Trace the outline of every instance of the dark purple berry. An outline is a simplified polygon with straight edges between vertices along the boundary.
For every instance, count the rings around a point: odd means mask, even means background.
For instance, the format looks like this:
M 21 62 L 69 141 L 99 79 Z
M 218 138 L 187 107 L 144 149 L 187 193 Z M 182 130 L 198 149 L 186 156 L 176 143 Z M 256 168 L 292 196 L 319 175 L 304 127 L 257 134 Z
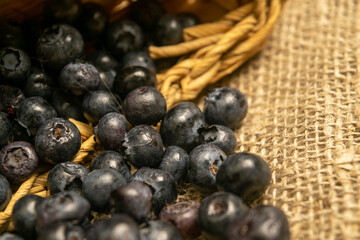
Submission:
M 120 186 L 127 183 L 126 178 L 117 171 L 113 169 L 98 169 L 100 170 L 95 170 L 90 173 L 86 176 L 82 186 L 83 194 L 88 200 L 90 202 L 92 210 L 100 212 L 106 212 L 110 210 L 109 198 L 112 191 L 116 189 Z
M 26 46 L 26 41 L 25 43 L 24 35 L 22 29 L 20 25 L 14 22 L 6 22 L 0 21 L 0 32 L 3 34 L 0 34 L 0 48 L 5 47 L 12 47 L 24 49 Z
M 46 0 L 45 3 L 43 11 L 43 15 L 44 19 L 47 23 L 64 23 L 71 24 L 75 22 L 75 21 L 79 16 L 81 12 L 81 1 L 79 0 Z
M 16 233 L 20 235 L 26 239 L 36 239 L 36 231 L 35 227 L 36 223 L 36 207 L 44 198 L 34 195 L 26 195 L 18 200 L 15 204 L 13 209 L 12 216 Z
M 49 103 L 48 101 L 41 97 L 35 96 L 37 97 L 32 97 L 26 98 L 21 102 L 17 111 L 17 119 L 20 125 L 26 128 L 29 135 L 31 136 L 35 136 L 37 132 L 39 127 L 46 121 L 57 116 L 57 114 L 53 107 Z
M 110 24 L 107 29 L 106 34 L 106 44 L 109 51 L 116 57 L 120 59 L 126 53 L 132 51 L 139 50 L 142 46 L 144 42 L 144 38 L 143 33 L 140 27 L 134 22 L 130 20 L 124 19 L 126 20 L 118 20 Z
M 124 176 L 127 181 L 129 181 L 131 177 L 130 171 L 130 167 L 129 166 L 121 154 L 115 151 L 108 150 L 102 152 L 98 155 L 95 157 L 90 166 L 89 169 L 91 171 L 99 169 L 112 169 L 117 170 L 120 174 Z
M 22 100 L 26 98 L 22 91 L 18 88 L 8 85 L 0 85 L 0 111 L 4 112 L 10 115 L 16 115 L 17 110 Z
M 35 137 L 34 144 L 37 152 L 40 158 L 45 161 L 54 164 L 69 161 L 73 158 L 80 148 L 81 144 L 81 136 L 79 131 L 75 124 L 65 119 L 59 118 L 52 118 L 45 122 L 39 129 Z
M 200 230 L 198 224 L 198 215 L 199 203 L 191 201 L 192 202 L 179 202 L 168 205 L 164 207 L 161 211 L 159 215 L 160 220 L 167 221 L 173 224 L 179 231 L 183 238 L 187 239 L 191 239 L 196 237 L 200 235 Z
M 6 210 L 5 209 L 10 201 L 12 197 L 12 191 L 9 184 L 8 180 L 3 176 L 0 173 L 0 211 Z
M 217 174 L 216 178 L 216 182 L 219 189 L 236 194 L 246 202 L 248 203 L 253 201 L 259 198 L 263 194 L 270 183 L 271 179 L 271 171 L 268 165 L 260 156 L 250 153 L 243 152 L 241 153 L 236 153 L 228 157 L 220 167 Z
M 147 86 L 156 87 L 157 83 L 156 74 L 146 68 L 139 66 L 130 66 L 119 71 L 116 76 L 115 79 L 113 87 L 114 92 L 119 95 L 122 99 L 124 99 L 128 93 L 137 88 L 143 86 Z
M 39 233 L 38 236 L 37 240 L 50 240 L 48 239 L 55 240 L 82 240 L 86 239 L 86 235 L 84 229 L 80 226 L 74 225 L 70 223 L 63 222 L 59 222 L 50 226 Z
M 44 98 L 45 99 L 50 99 L 52 95 L 52 89 L 54 86 L 54 82 L 52 78 L 50 76 L 43 72 L 39 71 L 35 71 L 28 77 L 25 84 L 23 88 L 23 91 L 26 97 L 39 96 Z
M 43 199 L 36 207 L 37 214 L 36 217 L 36 229 L 39 233 L 53 224 L 61 222 L 69 222 L 73 224 L 81 224 L 89 216 L 90 212 L 90 204 L 85 198 L 78 194 L 70 191 L 71 192 L 62 192 L 55 194 Z
M 220 125 L 213 125 L 206 128 L 200 129 L 200 139 L 202 143 L 210 143 L 215 145 L 225 152 L 227 155 L 231 155 L 235 151 L 237 142 L 236 137 L 234 133 L 230 128 Z
M 91 64 L 84 62 L 76 60 L 67 64 L 61 71 L 59 79 L 59 82 L 65 91 L 77 96 L 82 95 L 93 90 L 97 90 L 100 82 L 100 76 L 98 70 Z
M 79 164 L 72 162 L 63 162 L 65 163 L 60 163 L 54 166 L 50 172 L 48 176 L 47 186 L 49 191 L 51 195 L 61 192 L 66 191 L 73 191 L 81 194 L 82 190 L 82 184 L 86 176 L 89 172 L 87 168 Z
M 158 166 L 161 161 L 161 158 L 163 154 L 163 145 L 161 137 L 159 133 L 153 128 L 149 126 L 145 125 L 140 125 L 133 128 L 127 133 L 122 146 L 125 155 L 125 159 L 131 162 L 135 166 L 139 168 L 144 167 L 154 167 Z
M 102 117 L 106 114 L 112 112 L 121 112 L 120 105 L 120 99 L 117 95 L 105 90 L 96 90 L 98 91 L 93 91 L 87 94 L 84 98 L 82 104 L 82 111 L 84 116 L 89 122 L 93 124 L 97 124 Z
M 177 16 L 179 19 L 181 26 L 184 28 L 191 27 L 200 24 L 200 21 L 198 17 L 192 13 L 186 12 L 184 12 L 177 15 Z
M 155 33 L 155 44 L 159 46 L 169 45 L 173 45 L 182 42 L 183 38 L 183 28 L 181 24 L 180 20 L 176 15 L 168 14 L 164 14 L 159 20 Z
M 13 142 L 7 145 L 1 150 L 0 155 L 0 173 L 4 176 L 11 182 L 15 183 L 24 181 L 29 178 L 32 174 L 37 168 L 39 164 L 39 159 L 37 154 L 34 148 L 31 144 L 27 142 L 17 141 L 18 142 Z
M 54 91 L 52 92 L 51 103 L 52 105 L 58 114 L 58 116 L 67 119 L 71 118 L 75 119 L 79 121 L 86 122 L 86 120 L 83 115 L 80 107 L 82 102 L 82 97 L 81 99 L 74 97 L 76 96 L 69 95 L 60 91 Z
M 186 179 L 187 165 L 187 163 L 189 159 L 189 155 L 182 148 L 175 146 L 170 146 L 166 148 L 166 149 L 163 156 L 162 157 L 161 162 L 158 168 L 162 170 L 168 171 L 168 172 L 172 174 L 176 181 L 179 182 Z
M 180 234 L 178 230 L 171 224 L 165 221 L 159 220 L 154 220 L 147 222 L 147 224 L 140 229 L 141 234 L 145 240 L 160 240 L 158 239 L 165 240 L 180 240 L 182 239 Z
M 223 163 L 226 158 L 226 154 L 222 150 L 216 146 L 212 144 L 202 144 L 197 147 L 191 151 L 189 155 L 189 159 L 187 167 L 187 174 L 188 180 L 196 186 L 200 190 L 204 192 L 211 192 L 216 191 L 216 178 L 217 172 L 219 168 Z
M 163 7 L 160 2 L 152 0 L 140 0 L 131 4 L 130 13 L 131 18 L 139 24 L 145 29 L 146 29 L 147 31 L 155 29 L 160 18 L 165 12 L 164 8 Z
M 209 92 L 208 96 L 205 98 L 204 111 L 205 116 L 207 123 L 211 125 L 216 124 L 223 125 L 228 127 L 232 129 L 236 128 L 240 126 L 242 121 L 245 117 L 247 113 L 248 108 L 248 104 L 245 95 L 235 88 L 227 87 L 223 87 L 221 88 L 216 88 Z
M 211 195 L 210 195 L 204 199 L 200 205 L 198 219 L 200 229 L 207 239 L 225 239 L 226 229 L 229 224 L 237 217 L 243 215 L 247 212 L 248 208 L 243 202 L 240 198 L 233 194 L 225 192 L 217 192 Z
M 174 202 L 177 198 L 177 185 L 175 180 L 171 174 L 166 171 L 158 169 L 146 168 L 140 168 L 133 176 L 133 181 L 139 181 L 143 182 L 147 184 L 152 188 L 153 192 L 153 201 L 155 213 L 159 213 L 162 208 L 168 204 Z
M 132 52 L 128 52 L 122 59 L 119 65 L 118 71 L 119 70 L 120 71 L 128 67 L 131 67 L 138 66 L 146 68 L 151 71 L 156 73 L 155 63 L 154 62 L 150 57 L 150 56 L 147 52 L 141 51 L 134 51 Z
M 103 147 L 108 150 L 112 150 L 119 151 L 126 134 L 128 126 L 126 119 L 120 114 L 116 112 L 112 112 L 105 115 L 100 119 L 98 125 L 94 129 L 95 136 L 96 142 L 100 144 Z
M 5 233 L 0 236 L 0 240 L 24 240 L 23 238 L 17 235 L 12 233 L 7 232 Z
M 74 28 L 68 25 L 64 24 L 57 24 L 51 26 L 43 31 L 39 38 L 36 46 L 36 50 L 37 54 L 44 66 L 50 70 L 59 71 L 69 62 L 82 57 L 84 53 L 84 42 L 80 33 Z
M 188 102 L 183 102 L 174 107 L 168 111 L 163 120 L 161 124 L 160 131 L 163 141 L 165 146 L 169 146 L 173 145 L 178 146 L 189 152 L 194 148 L 200 144 L 200 140 L 198 130 L 205 126 L 205 119 L 203 114 L 199 108 L 195 104 Z
M 31 63 L 29 58 L 27 54 L 23 50 L 16 48 L 11 47 L 7 47 L 0 50 L 0 79 L 4 80 L 11 85 L 15 85 L 19 86 L 24 84 L 30 72 Z
M 8 144 L 9 144 L 13 141 L 14 137 L 13 127 L 11 121 L 10 121 L 5 113 L 0 112 L 0 149 L 1 149 Z
M 252 208 L 243 216 L 239 216 L 228 225 L 227 230 L 226 239 L 233 240 L 290 240 L 290 234 L 288 222 L 286 216 L 279 208 L 267 205 L 260 205 Z
M 15 119 L 11 119 L 12 129 L 14 136 L 14 141 L 23 141 L 28 142 L 32 144 L 33 144 L 33 137 L 29 136 L 27 132 L 26 128 L 25 128 L 18 123 Z
M 124 213 L 129 215 L 134 218 L 137 222 L 141 223 L 148 220 L 150 213 L 152 205 L 152 193 L 150 187 L 146 184 L 141 182 L 135 181 L 126 184 L 119 187 L 111 193 L 110 201 L 113 209 L 113 212 L 118 213 Z

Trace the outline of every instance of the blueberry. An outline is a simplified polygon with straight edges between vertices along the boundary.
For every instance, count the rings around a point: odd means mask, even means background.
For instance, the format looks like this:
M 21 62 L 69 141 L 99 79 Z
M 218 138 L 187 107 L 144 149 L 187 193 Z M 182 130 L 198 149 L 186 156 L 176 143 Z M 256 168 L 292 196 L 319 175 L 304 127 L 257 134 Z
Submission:
M 52 92 L 51 101 L 51 103 L 54 108 L 58 114 L 58 116 L 66 119 L 71 118 L 75 119 L 79 121 L 86 122 L 86 120 L 83 115 L 80 107 L 82 103 L 82 98 L 80 99 L 70 95 L 62 92 L 58 90 Z
M 36 96 L 37 97 L 32 97 L 26 98 L 21 102 L 17 111 L 17 119 L 20 124 L 27 129 L 29 136 L 35 136 L 37 132 L 39 127 L 47 120 L 55 117 L 58 115 L 54 109 L 44 98 Z
M 26 97 L 39 96 L 43 97 L 45 99 L 50 99 L 52 95 L 52 89 L 54 86 L 54 81 L 50 76 L 43 72 L 39 71 L 35 71 L 28 77 L 25 84 L 23 88 L 23 91 Z
M 226 229 L 228 225 L 237 217 L 243 215 L 247 212 L 248 208 L 247 207 L 240 198 L 233 194 L 225 192 L 217 192 L 207 197 L 201 202 L 200 207 L 198 213 L 198 218 L 199 226 L 203 234 L 208 239 L 225 239 Z
M 113 89 L 115 93 L 119 95 L 122 99 L 124 99 L 128 93 L 137 88 L 143 86 L 149 86 L 156 87 L 157 83 L 157 81 L 155 73 L 151 71 L 146 68 L 139 66 L 134 66 L 132 67 L 128 67 L 123 69 L 118 72 L 115 78 Z
M 161 211 L 159 215 L 160 220 L 167 221 L 173 224 L 178 230 L 184 239 L 191 239 L 196 237 L 200 235 L 200 230 L 198 224 L 198 210 L 200 205 L 196 202 L 191 201 L 189 202 L 179 202 L 168 205 L 164 207 Z
M 152 205 L 152 193 L 150 187 L 146 184 L 141 182 L 135 181 L 126 184 L 119 187 L 112 192 L 111 195 L 110 201 L 114 212 L 119 213 L 124 213 L 129 215 L 135 219 L 136 221 L 140 223 L 148 220 L 150 213 Z
M 12 197 L 12 191 L 10 187 L 9 183 L 5 177 L 1 175 L 0 176 L 0 211 L 6 210 L 5 209 L 10 201 Z
M 69 222 L 77 225 L 83 223 L 90 214 L 90 204 L 85 198 L 78 194 L 70 191 L 71 192 L 61 192 L 44 199 L 36 206 L 36 229 L 38 233 L 46 229 L 53 224 L 61 222 Z
M 50 172 L 48 176 L 47 186 L 49 191 L 51 195 L 64 191 L 73 191 L 81 194 L 82 188 L 82 184 L 86 176 L 89 172 L 87 168 L 79 164 L 72 162 L 63 162 L 65 163 L 60 163 L 54 166 Z
M 144 29 L 148 30 L 152 30 L 157 27 L 156 26 L 160 18 L 165 12 L 165 11 L 162 5 L 158 1 L 150 0 L 140 0 L 131 4 L 130 13 L 131 18 L 135 21 L 139 23 Z
M 166 149 L 163 156 L 162 157 L 161 162 L 158 168 L 162 170 L 168 171 L 168 172 L 172 174 L 176 181 L 179 182 L 186 179 L 187 163 L 189 159 L 189 155 L 182 148 L 175 146 L 170 146 L 166 148 Z
M 0 113 L 0 149 L 1 149 L 8 144 L 9 144 L 13 141 L 14 137 L 13 127 L 12 126 L 11 122 L 8 118 L 7 115 L 1 112 Z
M 153 190 L 153 201 L 155 213 L 159 213 L 164 206 L 173 202 L 177 199 L 177 185 L 175 180 L 171 174 L 166 171 L 157 169 L 148 168 L 144 167 L 139 169 L 133 176 L 133 181 L 140 181 L 145 183 L 149 185 Z
M 162 120 L 166 113 L 166 101 L 164 97 L 156 88 L 147 86 L 143 86 L 133 90 L 125 97 L 123 107 L 125 115 L 128 121 L 134 125 L 139 125 L 144 124 L 151 125 L 155 125 L 161 120 Z
M 8 85 L 0 85 L 0 111 L 7 113 L 10 115 L 16 115 L 17 110 L 22 100 L 25 99 L 25 95 L 23 93 L 19 88 Z
M 161 137 L 159 133 L 153 128 L 149 126 L 145 125 L 140 125 L 133 128 L 127 133 L 122 146 L 125 155 L 125 159 L 131 162 L 135 166 L 139 168 L 142 167 L 154 167 L 158 166 L 161 161 L 161 158 L 163 154 L 163 145 Z
M 23 85 L 30 72 L 31 63 L 29 58 L 27 54 L 22 50 L 18 48 L 7 47 L 0 50 L 0 77 L 8 83 L 12 85 L 16 85 L 18 86 Z
M 84 42 L 80 33 L 74 28 L 68 25 L 64 24 L 57 24 L 49 27 L 44 30 L 41 34 L 38 40 L 36 47 L 36 51 L 39 58 L 41 59 L 44 66 L 50 70 L 56 71 L 60 71 L 67 63 L 83 56 L 84 52 Z
M 121 154 L 115 151 L 108 150 L 102 152 L 98 155 L 95 157 L 90 166 L 89 169 L 91 171 L 99 169 L 112 169 L 116 170 L 123 176 L 124 176 L 127 181 L 129 181 L 131 177 L 129 165 L 126 162 Z
M 241 153 L 236 153 L 228 157 L 220 167 L 216 176 L 216 182 L 219 189 L 234 193 L 235 194 L 242 198 L 245 202 L 249 203 L 259 198 L 263 194 L 270 183 L 271 179 L 271 171 L 268 165 L 260 156 L 250 153 L 243 152 Z
M 96 141 L 98 143 L 103 147 L 108 150 L 112 150 L 119 151 L 121 147 L 122 143 L 125 138 L 125 136 L 128 126 L 126 119 L 120 114 L 116 112 L 111 112 L 113 113 L 108 113 L 102 117 L 99 121 L 98 125 L 94 128 L 94 132 Z
M 59 78 L 59 82 L 65 91 L 77 96 L 82 95 L 93 90 L 97 90 L 100 82 L 100 76 L 98 70 L 91 64 L 84 62 L 76 60 L 67 64 L 61 71 Z
M 139 50 L 142 46 L 144 42 L 144 37 L 141 28 L 134 22 L 130 20 L 124 19 L 126 20 L 118 20 L 110 24 L 107 29 L 106 34 L 106 44 L 109 51 L 116 57 L 120 59 L 125 53 L 132 51 Z
M 69 121 L 65 119 L 59 118 L 52 118 L 45 122 L 39 129 L 35 137 L 34 144 L 37 152 L 40 158 L 45 161 L 54 164 L 69 161 L 73 158 L 80 148 L 81 144 L 81 136 L 79 131 L 76 125 Z
M 1 150 L 0 155 L 0 173 L 6 177 L 10 182 L 18 183 L 28 179 L 37 168 L 39 164 L 39 159 L 34 147 L 30 143 L 21 141 L 16 141 L 18 142 L 13 142 L 7 145 Z
M 164 14 L 159 20 L 158 25 L 154 34 L 155 34 L 155 44 L 160 46 L 169 45 L 173 45 L 179 43 L 183 41 L 183 28 L 181 24 L 180 20 L 176 15 L 168 14 Z
M 184 28 L 190 27 L 200 24 L 200 21 L 198 17 L 192 13 L 186 12 L 184 12 L 177 15 L 179 19 L 180 23 L 183 29 Z
M 14 133 L 14 141 L 23 141 L 28 142 L 32 144 L 33 144 L 33 138 L 28 135 L 26 128 L 25 128 L 18 123 L 15 119 L 11 119 L 12 129 L 13 135 Z
M 75 22 L 75 21 L 79 16 L 81 12 L 81 1 L 79 0 L 46 0 L 45 3 L 43 11 L 43 15 L 44 19 L 47 23 L 64 23 L 71 24 Z
M 196 186 L 200 190 L 204 192 L 211 192 L 216 191 L 216 177 L 218 169 L 226 158 L 226 154 L 222 150 L 216 146 L 212 144 L 202 144 L 197 147 L 191 151 L 189 155 L 189 159 L 187 167 L 187 174 L 188 180 Z
M 26 43 L 24 39 L 24 34 L 22 30 L 20 25 L 14 22 L 8 22 L 0 21 L 0 32 L 2 33 L 0 36 L 0 48 L 5 47 L 12 47 L 25 49 Z
M 111 217 L 112 218 L 95 221 L 92 225 L 93 225 L 91 231 L 87 231 L 87 236 L 88 240 L 116 240 L 120 239 L 133 240 L 141 240 L 140 235 L 139 228 L 135 221 L 130 217 L 124 214 L 116 214 Z
M 179 232 L 172 224 L 165 221 L 157 220 L 153 220 L 148 222 L 147 223 L 147 224 L 140 229 L 140 231 L 145 240 L 160 240 L 158 239 L 165 240 L 182 240 L 181 236 Z
M 125 54 L 121 61 L 120 61 L 118 70 L 122 70 L 128 67 L 138 66 L 146 68 L 151 71 L 155 73 L 156 73 L 156 69 L 154 61 L 150 58 L 150 56 L 147 52 L 143 51 L 133 51 L 126 54 Z
M 35 227 L 36 223 L 36 207 L 44 198 L 34 195 L 26 195 L 18 200 L 15 204 L 13 209 L 12 216 L 16 233 L 20 235 L 26 239 L 36 239 L 36 231 Z
M 212 125 L 206 128 L 200 129 L 200 139 L 202 143 L 210 143 L 216 145 L 228 155 L 230 155 L 235 152 L 237 142 L 236 137 L 234 133 L 230 128 L 220 125 Z
M 204 111 L 205 117 L 208 124 L 217 124 L 226 126 L 232 129 L 240 126 L 242 121 L 245 117 L 247 113 L 248 108 L 248 104 L 245 95 L 235 88 L 227 87 L 220 88 L 216 88 L 209 92 L 208 97 L 205 98 Z
M 267 205 L 260 205 L 254 207 L 247 212 L 245 216 L 239 217 L 234 220 L 228 225 L 227 230 L 227 234 L 226 239 L 233 240 L 254 240 L 252 239 L 261 240 L 290 240 L 290 234 L 288 222 L 286 216 L 279 208 Z
M 107 25 L 109 17 L 105 9 L 100 4 L 93 2 L 87 2 L 82 4 L 82 12 L 77 22 L 78 28 L 82 34 L 85 40 L 89 41 L 98 40 L 101 38 L 104 31 Z
M 100 212 L 106 212 L 110 210 L 109 201 L 110 196 L 111 192 L 120 186 L 127 183 L 126 178 L 117 171 L 113 169 L 101 169 L 93 171 L 85 177 L 83 184 L 82 191 L 83 189 L 83 194 L 89 201 L 91 205 L 92 210 Z
M 112 112 L 121 112 L 120 105 L 120 99 L 117 95 L 107 91 L 103 90 L 96 90 L 98 91 L 93 91 L 85 95 L 82 104 L 82 111 L 84 116 L 89 122 L 93 124 L 97 124 L 100 119 L 106 114 Z
M 50 240 L 48 239 L 55 240 L 82 240 L 86 239 L 86 235 L 85 232 L 81 226 L 73 225 L 70 223 L 65 223 L 61 222 L 52 225 L 39 233 L 38 236 L 37 240 Z
M 192 149 L 200 144 L 198 129 L 205 126 L 205 119 L 203 114 L 199 108 L 195 104 L 188 102 L 184 102 L 177 105 L 168 111 L 163 120 L 161 124 L 160 131 L 165 146 L 175 145 L 176 146 L 182 147 L 185 151 L 190 152 Z
M 24 240 L 23 238 L 19 236 L 12 233 L 9 233 L 8 232 L 4 233 L 4 234 L 0 236 L 0 240 Z

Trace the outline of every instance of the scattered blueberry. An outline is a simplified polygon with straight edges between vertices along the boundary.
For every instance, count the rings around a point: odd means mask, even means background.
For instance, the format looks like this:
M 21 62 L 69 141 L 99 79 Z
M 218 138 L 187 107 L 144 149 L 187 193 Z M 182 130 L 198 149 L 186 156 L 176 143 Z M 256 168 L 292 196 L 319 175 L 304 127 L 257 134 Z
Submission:
M 202 143 L 210 143 L 215 145 L 225 152 L 227 155 L 231 155 L 235 151 L 237 142 L 236 137 L 234 133 L 230 128 L 220 125 L 212 125 L 206 128 L 200 129 L 200 139 Z
M 20 25 L 14 22 L 8 22 L 0 21 L 0 32 L 3 34 L 0 34 L 0 48 L 7 47 L 12 47 L 24 49 L 26 47 L 26 43 L 24 38 L 24 34 Z
M 233 240 L 248 240 L 252 239 L 261 240 L 290 240 L 290 234 L 288 222 L 286 216 L 279 208 L 267 205 L 259 205 L 250 209 L 244 216 L 235 218 L 228 226 L 227 229 L 226 239 Z
M 216 88 L 209 92 L 208 97 L 205 98 L 204 111 L 205 117 L 208 124 L 218 124 L 226 126 L 232 129 L 240 126 L 242 121 L 245 117 L 247 113 L 248 108 L 248 104 L 245 95 L 235 88 L 229 87 L 224 87 L 220 88 Z
M 196 237 L 200 235 L 200 230 L 198 224 L 198 210 L 200 205 L 196 202 L 190 201 L 192 202 L 179 202 L 168 205 L 164 207 L 161 211 L 159 215 L 159 220 L 167 221 L 173 224 L 179 231 L 183 238 L 187 239 L 191 239 Z
M 124 213 L 129 215 L 134 218 L 137 222 L 141 223 L 148 220 L 150 213 L 152 205 L 152 193 L 150 187 L 146 184 L 141 182 L 135 181 L 131 182 L 121 186 L 114 190 L 111 194 L 110 200 L 113 210 L 113 212 L 118 213 Z
M 0 211 L 6 210 L 5 209 L 10 201 L 12 197 L 12 191 L 9 184 L 8 180 L 3 176 L 0 173 Z
M 15 234 L 6 232 L 5 234 L 4 232 L 4 234 L 0 236 L 0 240 L 24 240 L 23 238 Z
M 165 240 L 180 240 L 182 239 L 180 234 L 178 230 L 170 223 L 165 221 L 159 220 L 153 220 L 148 222 L 147 222 L 145 226 L 143 226 L 140 230 L 141 234 L 145 240 L 160 240 L 158 239 Z
M 145 125 L 140 125 L 133 128 L 127 133 L 122 146 L 125 155 L 125 159 L 131 162 L 135 166 L 139 168 L 142 167 L 154 167 L 158 166 L 161 161 L 161 158 L 163 154 L 163 145 L 161 137 L 159 133 L 153 128 L 149 126 Z
M 32 144 L 33 144 L 33 137 L 30 137 L 27 132 L 26 128 L 25 128 L 18 123 L 15 119 L 11 119 L 12 129 L 14 137 L 13 141 L 23 141 L 28 142 Z
M 199 19 L 195 14 L 188 12 L 184 12 L 177 15 L 177 16 L 179 19 L 180 23 L 183 29 L 184 28 L 190 27 L 200 24 L 200 20 Z
M 189 155 L 182 148 L 175 146 L 168 146 L 165 151 L 163 156 L 162 157 L 161 162 L 158 168 L 162 170 L 168 171 L 168 172 L 172 174 L 176 181 L 179 182 L 186 179 L 187 163 L 189 160 Z
M 176 15 L 168 14 L 164 14 L 159 20 L 155 33 L 155 44 L 159 46 L 172 45 L 177 44 L 183 41 L 183 28 L 181 24 L 180 20 Z
M 133 176 L 133 181 L 140 181 L 145 183 L 149 185 L 153 190 L 153 201 L 155 213 L 159 213 L 162 208 L 168 204 L 174 202 L 177 198 L 177 185 L 175 180 L 171 174 L 166 171 L 157 169 L 148 168 L 144 167 L 139 169 Z
M 79 121 L 86 122 L 86 120 L 83 115 L 80 107 L 82 103 L 82 97 L 81 99 L 75 96 L 67 94 L 61 91 L 57 90 L 56 90 L 52 92 L 51 101 L 51 103 L 54 108 L 58 114 L 59 117 L 67 119 L 71 118 L 75 119 Z
M 158 1 L 150 0 L 140 0 L 131 4 L 130 13 L 131 18 L 138 23 L 145 29 L 148 31 L 153 29 L 156 28 L 158 22 L 161 17 L 165 12 L 164 8 L 163 7 Z
M 253 201 L 260 197 L 263 194 L 270 183 L 271 179 L 271 173 L 270 169 L 268 165 L 260 156 L 250 153 L 243 152 L 241 153 L 236 153 L 228 157 L 220 167 L 217 174 L 216 178 L 216 182 L 219 189 L 234 193 L 240 197 L 246 202 L 248 203 Z
M 20 125 L 26 128 L 30 136 L 35 136 L 37 132 L 39 127 L 46 121 L 57 116 L 57 114 L 53 107 L 49 103 L 48 101 L 41 97 L 38 96 L 34 97 L 25 98 L 20 104 L 17 111 L 17 119 Z
M 200 144 L 200 142 L 198 130 L 205 126 L 205 119 L 203 114 L 199 108 L 195 104 L 188 102 L 184 102 L 177 105 L 168 111 L 163 120 L 161 124 L 160 131 L 163 141 L 165 146 L 175 145 L 176 146 L 182 147 L 185 151 L 189 152 L 198 145 Z
M 39 164 L 39 159 L 37 154 L 33 145 L 27 142 L 20 141 L 16 141 L 11 143 L 7 145 L 1 150 L 0 155 L 0 173 L 4 176 L 11 182 L 18 183 L 28 179 L 31 175 L 37 168 Z
M 48 176 L 47 186 L 49 191 L 51 195 L 64 191 L 73 191 L 77 193 L 81 194 L 82 190 L 82 184 L 86 176 L 89 172 L 87 168 L 79 164 L 72 162 L 63 162 L 65 163 L 60 163 L 54 166 L 51 170 Z
M 86 235 L 84 229 L 80 226 L 69 223 L 64 222 L 60 222 L 55 224 L 54 224 L 43 230 L 38 234 L 38 236 L 37 240 L 82 240 L 86 239 Z
M 14 224 L 15 232 L 20 235 L 26 239 L 36 239 L 36 227 L 35 229 L 36 221 L 36 207 L 44 198 L 34 195 L 27 195 L 17 200 L 14 206 L 12 214 L 12 219 Z
M 50 76 L 43 72 L 39 71 L 35 71 L 28 77 L 23 88 L 23 91 L 26 97 L 39 96 L 44 98 L 45 99 L 50 99 L 52 95 L 52 90 L 54 86 L 54 81 Z
M 143 86 L 133 90 L 125 97 L 123 107 L 124 112 L 127 120 L 134 125 L 139 125 L 144 124 L 151 125 L 155 125 L 161 120 L 162 120 L 166 113 L 166 101 L 164 97 L 156 88 L 147 86 Z
M 43 14 L 44 20 L 48 23 L 62 23 L 71 24 L 75 22 L 75 21 L 79 16 L 81 12 L 81 1 L 79 0 L 46 0 L 44 5 Z
M 103 147 L 108 150 L 112 150 L 119 151 L 126 134 L 128 126 L 126 119 L 120 114 L 116 112 L 111 112 L 113 113 L 108 113 L 102 117 L 99 121 L 98 125 L 95 126 L 94 131 L 96 142 L 99 143 Z
M 128 67 L 131 67 L 138 66 L 146 68 L 151 71 L 155 73 L 156 73 L 156 69 L 154 61 L 151 59 L 149 53 L 148 53 L 144 51 L 131 51 L 124 55 L 124 56 L 121 61 L 120 61 L 118 70 L 122 70 Z
M 5 113 L 0 112 L 0 149 L 1 149 L 8 144 L 9 144 L 13 141 L 14 137 L 13 127 L 11 121 L 10 121 Z
M 127 182 L 126 178 L 117 171 L 113 169 L 98 169 L 100 170 L 95 170 L 90 173 L 86 176 L 82 186 L 83 194 L 88 200 L 90 202 L 92 210 L 100 212 L 106 212 L 110 210 L 109 200 L 111 192 Z
M 187 174 L 188 180 L 196 186 L 200 190 L 204 192 L 212 192 L 216 191 L 216 176 L 219 168 L 223 163 L 226 158 L 226 154 L 222 150 L 216 146 L 212 144 L 202 144 L 192 150 L 189 155 L 189 159 L 187 167 Z
M 16 115 L 17 110 L 22 100 L 25 99 L 25 96 L 21 90 L 20 88 L 14 87 L 10 85 L 0 85 L 0 111 L 4 112 L 10 115 Z
M 226 229 L 228 225 L 237 217 L 243 215 L 247 212 L 248 208 L 243 202 L 240 198 L 233 194 L 225 192 L 217 192 L 208 196 L 201 202 L 200 207 L 198 213 L 198 220 L 199 226 L 204 236 L 208 239 L 225 239 Z
M 54 164 L 69 161 L 73 158 L 80 148 L 81 144 L 81 136 L 79 131 L 75 124 L 74 124 L 68 120 L 60 118 L 52 118 L 45 122 L 39 129 L 35 137 L 34 144 L 37 152 L 40 158 L 45 161 Z

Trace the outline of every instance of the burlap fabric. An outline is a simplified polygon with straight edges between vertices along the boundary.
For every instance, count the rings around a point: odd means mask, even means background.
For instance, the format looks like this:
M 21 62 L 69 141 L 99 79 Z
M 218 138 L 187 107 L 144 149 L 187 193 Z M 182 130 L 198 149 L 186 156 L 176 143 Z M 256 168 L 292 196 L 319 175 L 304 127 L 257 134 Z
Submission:
M 221 85 L 229 85 L 240 89 L 248 97 L 249 111 L 242 127 L 236 131 L 239 144 L 238 149 L 260 154 L 269 164 L 273 172 L 271 184 L 264 197 L 263 203 L 276 205 L 285 211 L 291 225 L 292 239 L 332 239 L 336 240 L 347 239 L 360 239 L 360 128 L 359 124 L 360 106 L 360 79 L 359 75 L 360 37 L 360 2 L 356 0 L 290 0 L 286 4 L 268 43 L 261 53 L 244 66 L 229 79 L 221 82 Z

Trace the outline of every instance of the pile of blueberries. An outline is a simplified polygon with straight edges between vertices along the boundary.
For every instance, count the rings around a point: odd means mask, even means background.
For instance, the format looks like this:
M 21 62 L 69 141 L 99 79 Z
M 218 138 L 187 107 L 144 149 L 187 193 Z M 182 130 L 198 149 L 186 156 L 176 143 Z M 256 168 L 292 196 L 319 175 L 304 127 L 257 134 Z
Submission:
M 247 113 L 248 106 L 246 98 L 239 90 L 230 87 L 214 88 L 205 99 L 203 111 L 192 102 L 183 102 L 168 110 L 164 96 L 157 89 L 156 71 L 173 63 L 175 59 L 166 59 L 155 63 L 146 51 L 149 45 L 169 45 L 181 42 L 183 28 L 199 24 L 198 18 L 191 13 L 167 14 L 160 2 L 152 0 L 138 0 L 131 5 L 128 18 L 109 22 L 109 16 L 103 7 L 93 2 L 82 3 L 78 0 L 49 0 L 44 3 L 43 15 L 38 19 L 31 19 L 21 23 L 0 22 L 0 157 L 0 212 L 6 208 L 16 188 L 42 166 L 51 166 L 47 184 L 50 196 L 45 198 L 34 195 L 27 195 L 16 202 L 12 215 L 15 231 L 1 235 L 0 239 L 102 240 L 123 239 L 162 240 L 191 239 L 202 235 L 208 239 L 283 240 L 291 239 L 286 215 L 278 208 L 267 205 L 249 206 L 263 194 L 270 183 L 271 173 L 268 164 L 258 155 L 245 152 L 234 152 L 237 144 L 233 129 L 238 128 Z M 95 141 L 105 150 L 92 159 L 89 169 L 71 161 L 81 147 L 81 136 L 78 128 L 68 118 L 90 123 L 94 126 Z M 189 182 L 200 191 L 208 195 L 200 204 L 194 201 L 175 202 L 178 196 L 178 186 Z M 132 175 L 130 165 L 139 169 Z M 160 131 L 156 131 L 155 125 L 160 125 Z

